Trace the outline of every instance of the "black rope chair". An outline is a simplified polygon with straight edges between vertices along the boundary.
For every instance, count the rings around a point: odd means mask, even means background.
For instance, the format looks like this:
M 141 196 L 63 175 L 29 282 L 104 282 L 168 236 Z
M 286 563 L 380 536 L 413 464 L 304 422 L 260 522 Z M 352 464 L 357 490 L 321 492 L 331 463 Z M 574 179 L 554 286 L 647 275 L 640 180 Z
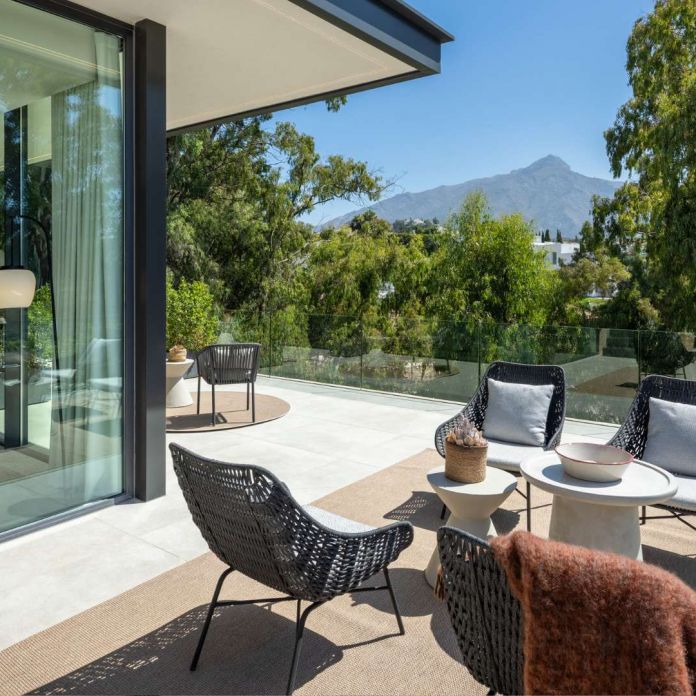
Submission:
M 548 414 L 543 448 L 549 451 L 560 443 L 565 416 L 565 374 L 562 367 L 549 365 L 531 365 L 498 361 L 490 364 L 479 384 L 477 390 L 465 407 L 457 415 L 441 424 L 435 432 L 435 446 L 440 456 L 445 457 L 445 438 L 452 429 L 459 416 L 467 417 L 478 429 L 482 429 L 488 403 L 488 378 L 511 383 L 535 385 L 553 384 L 554 388 Z M 526 493 L 516 490 L 526 500 L 527 508 L 527 529 L 531 532 L 531 485 L 526 481 Z M 519 476 L 519 468 L 515 469 L 510 468 L 511 473 Z M 443 506 L 441 517 L 443 519 L 447 508 Z
M 251 388 L 252 422 L 255 422 L 255 382 L 257 377 L 260 343 L 235 343 L 233 344 L 218 344 L 207 346 L 197 354 L 198 384 L 197 413 L 200 413 L 201 378 L 212 386 L 212 410 L 211 419 L 212 425 L 216 425 L 215 390 L 216 385 L 246 384 L 247 395 L 245 408 L 249 411 L 250 393 Z
M 685 404 L 696 405 L 696 381 L 653 375 L 649 375 L 643 379 L 629 411 L 622 425 L 608 444 L 625 449 L 638 459 L 642 459 L 647 441 L 649 418 L 649 397 Z M 696 531 L 696 527 L 683 517 L 696 515 L 696 511 L 679 507 L 677 504 L 663 503 L 652 506 L 668 511 L 668 515 L 646 515 L 646 506 L 642 506 L 641 525 L 648 519 L 677 519 L 687 526 Z M 696 459 L 696 450 L 693 455 Z
M 463 531 L 448 526 L 438 529 L 438 545 L 442 567 L 444 592 L 451 621 L 461 651 L 464 664 L 476 680 L 490 689 L 489 693 L 524 694 L 523 678 L 524 662 L 522 643 L 522 611 L 518 600 L 512 595 L 504 572 L 495 558 L 489 544 Z
M 170 444 L 175 471 L 193 519 L 212 551 L 228 566 L 218 579 L 191 665 L 191 671 L 196 669 L 214 610 L 220 606 L 293 601 L 297 602 L 297 620 L 293 655 L 287 686 L 288 695 L 293 691 L 305 623 L 311 612 L 337 596 L 353 592 L 388 591 L 396 617 L 400 634 L 404 635 L 404 628 L 387 568 L 413 540 L 413 528 L 408 522 L 400 522 L 362 532 L 352 533 L 333 530 L 317 521 L 297 503 L 288 490 L 271 472 L 256 466 L 225 463 L 201 457 L 175 444 Z M 268 599 L 220 601 L 218 597 L 225 579 L 232 571 L 237 571 L 285 595 Z M 360 585 L 381 570 L 387 584 L 367 588 Z M 303 600 L 310 604 L 301 612 Z

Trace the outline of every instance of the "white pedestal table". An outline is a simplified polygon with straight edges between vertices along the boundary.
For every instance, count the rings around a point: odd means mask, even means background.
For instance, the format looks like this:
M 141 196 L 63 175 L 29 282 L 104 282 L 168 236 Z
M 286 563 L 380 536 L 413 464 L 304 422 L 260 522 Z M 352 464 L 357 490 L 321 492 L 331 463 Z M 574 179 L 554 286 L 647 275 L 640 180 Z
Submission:
M 630 464 L 619 482 L 593 482 L 577 479 L 566 474 L 556 453 L 548 453 L 522 462 L 521 473 L 524 478 L 536 487 L 553 494 L 553 503 L 549 533 L 549 538 L 590 548 L 613 552 L 635 559 L 642 560 L 642 554 L 639 519 L 639 508 L 644 505 L 650 505 L 670 499 L 677 492 L 677 484 L 671 474 L 657 466 L 637 460 Z
M 445 525 L 457 528 L 483 539 L 497 534 L 490 516 L 507 498 L 516 489 L 516 478 L 511 474 L 501 469 L 487 467 L 484 481 L 477 483 L 462 483 L 446 478 L 443 465 L 430 471 L 427 475 L 428 482 L 438 496 L 451 512 Z M 436 545 L 425 573 L 426 582 L 434 586 L 440 564 L 439 553 Z
M 187 406 L 193 403 L 192 397 L 185 384 L 183 377 L 193 363 L 193 359 L 185 359 L 187 360 L 175 362 L 167 360 L 166 365 L 166 408 L 175 408 Z

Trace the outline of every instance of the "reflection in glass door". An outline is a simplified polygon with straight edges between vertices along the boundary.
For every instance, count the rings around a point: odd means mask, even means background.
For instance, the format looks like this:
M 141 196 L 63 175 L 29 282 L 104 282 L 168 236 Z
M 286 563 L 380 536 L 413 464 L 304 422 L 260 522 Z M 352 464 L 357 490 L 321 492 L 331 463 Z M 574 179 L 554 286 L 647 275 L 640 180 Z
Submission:
M 120 38 L 9 0 L 0 0 L 0 259 L 4 265 L 28 267 L 36 276 L 36 294 L 28 309 L 0 309 L 0 533 L 88 502 L 122 492 L 123 288 L 123 182 L 122 49 Z

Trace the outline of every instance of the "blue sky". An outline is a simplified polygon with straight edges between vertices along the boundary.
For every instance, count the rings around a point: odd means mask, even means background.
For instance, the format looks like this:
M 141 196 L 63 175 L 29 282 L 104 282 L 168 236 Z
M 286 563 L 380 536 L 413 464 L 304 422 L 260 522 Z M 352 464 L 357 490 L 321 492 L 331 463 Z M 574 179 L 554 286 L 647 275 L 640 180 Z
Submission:
M 395 183 L 388 196 L 404 191 L 417 191 L 520 168 L 547 154 L 559 155 L 578 172 L 591 176 L 610 178 L 602 131 L 612 124 L 618 107 L 630 96 L 625 69 L 625 44 L 635 20 L 652 9 L 653 2 L 645 0 L 447 0 L 409 0 L 412 5 L 455 35 L 455 41 L 443 47 L 442 74 L 350 96 L 340 113 L 329 113 L 321 103 L 279 113 L 276 118 L 294 121 L 300 130 L 314 136 L 321 155 L 340 154 L 365 161 Z M 316 224 L 358 207 L 348 202 L 335 202 L 314 211 L 307 220 Z

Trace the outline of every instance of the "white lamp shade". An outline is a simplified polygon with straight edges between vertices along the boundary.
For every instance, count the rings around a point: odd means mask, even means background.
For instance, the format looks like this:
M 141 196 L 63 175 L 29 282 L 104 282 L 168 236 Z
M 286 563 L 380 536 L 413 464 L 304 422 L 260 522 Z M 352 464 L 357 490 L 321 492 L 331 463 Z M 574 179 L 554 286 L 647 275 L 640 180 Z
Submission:
M 0 309 L 15 308 L 26 308 L 32 303 L 34 296 L 36 284 L 36 279 L 33 273 L 29 270 L 17 268 L 0 269 Z

